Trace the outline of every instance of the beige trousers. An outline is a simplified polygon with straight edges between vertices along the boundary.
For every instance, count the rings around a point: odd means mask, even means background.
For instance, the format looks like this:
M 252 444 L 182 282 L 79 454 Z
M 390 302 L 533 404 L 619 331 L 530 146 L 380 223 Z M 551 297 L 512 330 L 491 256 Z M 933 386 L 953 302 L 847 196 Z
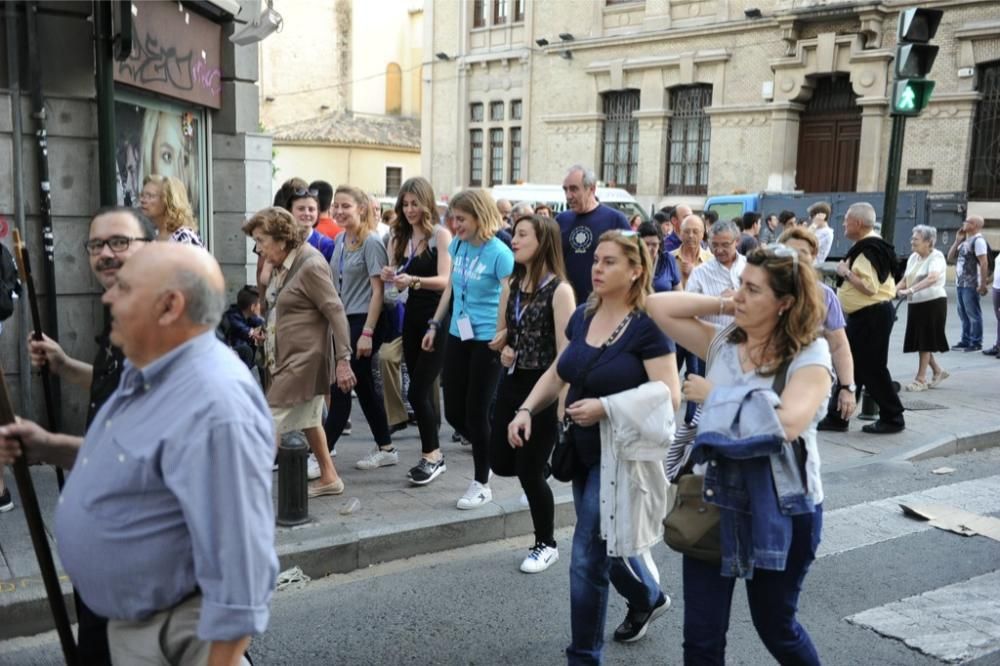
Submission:
M 408 417 L 402 393 L 402 380 L 401 367 L 403 362 L 402 345 L 402 336 L 388 343 L 383 344 L 379 350 L 379 365 L 383 386 L 383 398 L 389 427 L 408 421 Z

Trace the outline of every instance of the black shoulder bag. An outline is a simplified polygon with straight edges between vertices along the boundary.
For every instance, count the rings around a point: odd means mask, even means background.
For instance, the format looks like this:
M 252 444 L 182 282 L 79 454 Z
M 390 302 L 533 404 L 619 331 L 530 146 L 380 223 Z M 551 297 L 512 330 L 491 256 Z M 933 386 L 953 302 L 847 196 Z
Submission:
M 568 415 L 564 415 L 559 431 L 559 436 L 551 456 L 550 468 L 552 476 L 559 481 L 568 482 L 573 480 L 579 467 L 578 455 L 572 436 L 574 424 Z M 621 333 L 633 317 L 634 313 L 629 313 L 601 346 L 598 351 L 586 365 L 578 376 L 577 381 L 582 387 L 589 372 L 596 364 L 607 348 Z

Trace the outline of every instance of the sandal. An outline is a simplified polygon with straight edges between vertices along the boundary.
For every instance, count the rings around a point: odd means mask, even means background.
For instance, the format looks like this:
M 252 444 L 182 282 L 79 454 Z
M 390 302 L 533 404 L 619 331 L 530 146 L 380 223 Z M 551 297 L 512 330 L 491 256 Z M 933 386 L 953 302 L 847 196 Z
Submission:
M 906 391 L 915 392 L 925 391 L 929 388 L 928 384 L 923 381 L 919 380 L 915 380 L 906 386 L 905 389 Z
M 940 384 L 940 383 L 951 376 L 947 371 L 943 370 L 938 374 L 934 375 L 928 386 L 931 388 L 933 388 Z

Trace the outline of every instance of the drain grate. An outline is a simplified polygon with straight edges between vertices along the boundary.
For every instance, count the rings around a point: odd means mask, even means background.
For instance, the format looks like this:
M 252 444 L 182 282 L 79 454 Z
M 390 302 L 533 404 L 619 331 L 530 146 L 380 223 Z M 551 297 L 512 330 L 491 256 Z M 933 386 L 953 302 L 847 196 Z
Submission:
M 910 400 L 902 400 L 903 407 L 907 410 L 916 411 L 926 410 L 947 409 L 947 406 L 917 399 L 912 399 Z

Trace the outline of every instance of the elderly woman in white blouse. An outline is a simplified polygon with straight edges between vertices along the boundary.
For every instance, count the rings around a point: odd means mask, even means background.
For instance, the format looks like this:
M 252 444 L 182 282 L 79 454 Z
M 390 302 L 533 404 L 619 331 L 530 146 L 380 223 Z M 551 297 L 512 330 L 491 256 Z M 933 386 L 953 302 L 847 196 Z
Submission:
M 918 368 L 914 381 L 906 386 L 907 391 L 922 391 L 936 386 L 950 375 L 935 360 L 933 353 L 949 351 L 949 346 L 945 332 L 947 313 L 947 298 L 945 289 L 946 269 L 946 260 L 942 252 L 934 248 L 937 232 L 933 226 L 917 225 L 913 230 L 911 241 L 912 253 L 908 260 L 904 276 L 897 288 L 897 296 L 908 300 L 908 315 L 904 340 L 904 353 L 919 352 Z M 932 373 L 929 382 L 926 375 L 929 367 Z

